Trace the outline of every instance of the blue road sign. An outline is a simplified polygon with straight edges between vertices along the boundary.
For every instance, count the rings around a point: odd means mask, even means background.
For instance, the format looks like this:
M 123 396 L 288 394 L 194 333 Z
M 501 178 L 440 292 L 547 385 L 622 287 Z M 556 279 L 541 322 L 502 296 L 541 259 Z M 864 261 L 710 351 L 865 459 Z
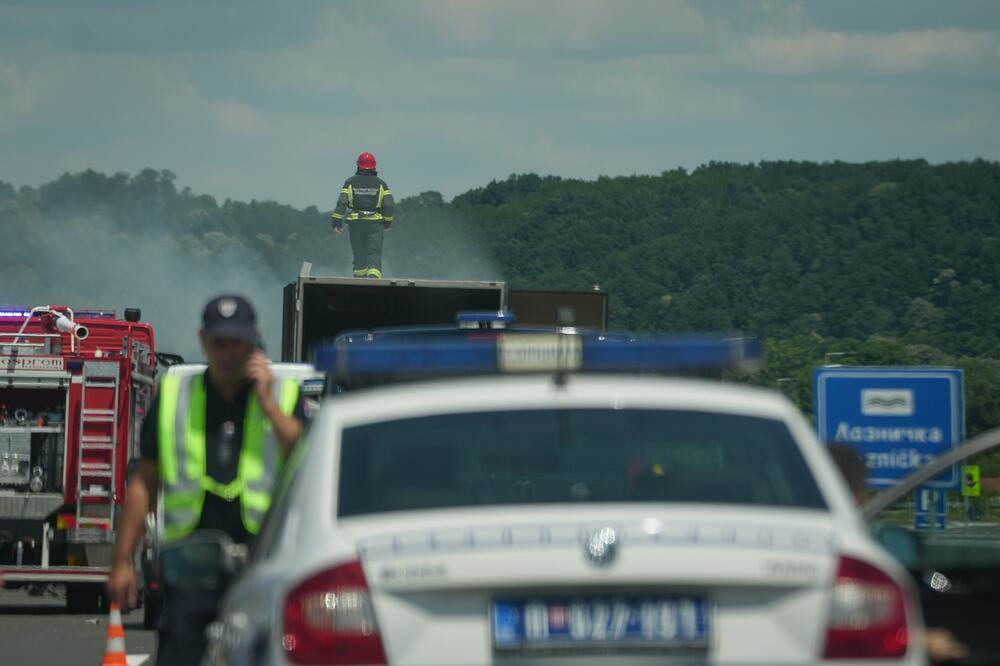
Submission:
M 943 368 L 890 368 L 837 366 L 819 368 L 814 371 L 814 407 L 817 432 L 822 441 L 845 443 L 855 446 L 865 459 L 869 470 L 869 486 L 890 487 L 930 459 L 960 444 L 964 438 L 963 377 L 961 369 Z M 959 472 L 955 468 L 927 483 L 925 487 L 943 489 L 959 488 Z

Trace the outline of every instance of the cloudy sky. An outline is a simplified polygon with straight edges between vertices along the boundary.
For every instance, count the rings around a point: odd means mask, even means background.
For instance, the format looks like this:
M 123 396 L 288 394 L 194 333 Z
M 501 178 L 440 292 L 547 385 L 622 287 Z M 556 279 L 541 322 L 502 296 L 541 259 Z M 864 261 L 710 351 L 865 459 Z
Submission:
M 269 199 L 327 209 L 361 149 L 376 153 L 382 173 L 400 196 L 435 189 L 449 197 L 508 174 L 529 172 L 586 178 L 694 167 L 710 160 L 806 159 L 858 161 L 922 157 L 934 162 L 975 158 L 1000 159 L 1000 2 L 949 0 L 613 0 L 416 0 L 404 2 L 208 1 L 0 0 L 0 180 L 34 186 L 70 170 L 135 171 L 147 166 L 173 170 L 180 184 L 220 197 Z

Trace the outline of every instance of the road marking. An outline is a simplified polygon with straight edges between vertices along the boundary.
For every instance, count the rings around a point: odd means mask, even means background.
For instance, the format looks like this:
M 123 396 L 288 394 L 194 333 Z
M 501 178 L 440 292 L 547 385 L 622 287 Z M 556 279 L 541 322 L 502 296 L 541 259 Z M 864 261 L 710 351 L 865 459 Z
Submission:
M 135 655 L 127 655 L 126 658 L 128 666 L 141 666 L 147 662 L 150 656 L 149 654 L 139 654 Z

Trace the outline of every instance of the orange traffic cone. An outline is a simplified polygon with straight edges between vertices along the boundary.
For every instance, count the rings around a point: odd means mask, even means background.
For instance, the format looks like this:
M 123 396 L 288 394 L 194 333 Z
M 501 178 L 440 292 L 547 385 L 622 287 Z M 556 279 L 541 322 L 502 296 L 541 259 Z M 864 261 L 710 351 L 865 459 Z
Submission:
M 127 666 L 125 640 L 120 608 L 116 603 L 112 602 L 110 606 L 110 614 L 107 632 L 107 638 L 105 651 L 101 662 L 101 666 Z

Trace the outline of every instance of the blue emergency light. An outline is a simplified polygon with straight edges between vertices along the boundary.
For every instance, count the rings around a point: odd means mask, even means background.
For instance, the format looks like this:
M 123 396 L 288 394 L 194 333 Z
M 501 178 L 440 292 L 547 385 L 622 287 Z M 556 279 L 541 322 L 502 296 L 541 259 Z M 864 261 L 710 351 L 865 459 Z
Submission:
M 96 318 L 113 319 L 117 317 L 117 312 L 113 309 L 88 309 L 84 310 L 74 310 L 74 318 Z M 31 316 L 33 314 L 31 310 L 27 310 L 17 309 L 16 306 L 0 306 L 0 318 L 23 318 Z M 43 309 L 39 314 L 45 314 Z M 62 310 L 57 308 L 60 312 Z
M 441 336 L 417 340 L 370 340 L 355 344 L 343 337 L 317 351 L 314 364 L 332 377 L 345 378 L 377 375 L 402 377 L 535 372 L 661 372 L 694 370 L 750 369 L 761 359 L 761 344 L 754 339 L 698 336 L 646 338 L 594 333 L 584 334 L 541 332 L 507 332 L 494 339 L 470 341 Z

